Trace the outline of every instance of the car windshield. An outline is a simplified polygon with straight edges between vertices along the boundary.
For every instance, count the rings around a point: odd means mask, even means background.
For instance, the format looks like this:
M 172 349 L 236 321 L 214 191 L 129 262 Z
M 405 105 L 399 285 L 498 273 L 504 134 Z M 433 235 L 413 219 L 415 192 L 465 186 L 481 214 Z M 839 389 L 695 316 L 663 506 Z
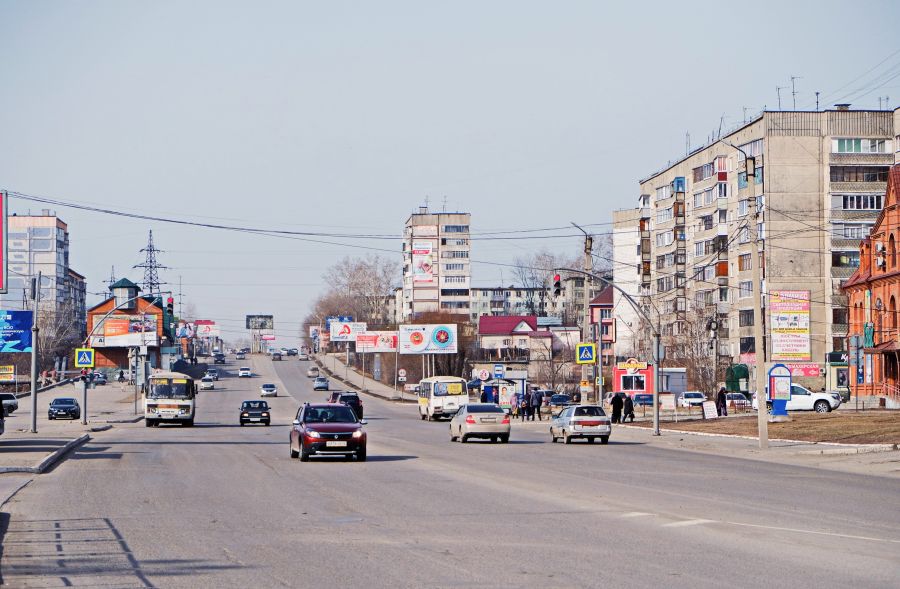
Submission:
M 273 390 L 276 388 L 274 384 L 265 384 L 261 387 L 265 390 Z
M 340 402 L 359 402 L 359 399 L 357 395 L 343 395 L 339 397 Z
M 207 382 L 205 383 L 213 382 L 213 378 L 208 376 L 202 379 L 202 382 Z
M 504 413 L 503 409 L 499 406 L 495 404 L 468 404 L 467 407 L 467 412 L 472 413 Z
M 355 414 L 350 408 L 343 406 L 336 406 L 334 407 L 314 407 L 307 409 L 303 419 L 307 423 L 357 423 Z
M 153 399 L 185 399 L 192 398 L 191 391 L 187 379 L 172 379 L 169 381 L 151 381 L 150 387 L 147 397 Z
M 267 403 L 263 401 L 245 401 L 242 406 L 242 409 L 248 410 L 249 409 L 254 409 L 261 410 L 268 409 Z
M 567 395 L 563 395 L 559 394 L 557 395 L 553 395 L 551 398 L 551 403 L 556 403 L 554 404 L 570 402 L 571 398 Z
M 55 406 L 73 406 L 77 403 L 74 399 L 68 398 L 62 399 L 55 399 L 51 404 Z
M 574 412 L 574 416 L 588 416 L 595 417 L 606 416 L 602 408 L 594 406 L 589 406 L 587 407 L 577 407 Z
M 703 395 L 699 393 L 685 393 L 685 397 L 690 398 L 699 398 L 703 397 Z

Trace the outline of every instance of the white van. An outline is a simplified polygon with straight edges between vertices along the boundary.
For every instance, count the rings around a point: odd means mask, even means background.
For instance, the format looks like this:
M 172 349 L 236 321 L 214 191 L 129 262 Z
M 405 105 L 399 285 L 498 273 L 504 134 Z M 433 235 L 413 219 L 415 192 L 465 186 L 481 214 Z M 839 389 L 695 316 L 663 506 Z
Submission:
M 418 399 L 418 406 L 421 419 L 433 420 L 443 417 L 451 418 L 460 407 L 468 404 L 469 400 L 466 380 L 459 377 L 441 376 L 423 379 L 417 387 Z

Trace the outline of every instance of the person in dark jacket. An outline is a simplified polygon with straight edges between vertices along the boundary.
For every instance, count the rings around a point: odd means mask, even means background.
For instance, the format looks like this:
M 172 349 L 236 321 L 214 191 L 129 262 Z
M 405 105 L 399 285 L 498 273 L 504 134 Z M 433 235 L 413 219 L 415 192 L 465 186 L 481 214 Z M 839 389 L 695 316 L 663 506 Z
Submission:
M 520 413 L 522 421 L 526 421 L 530 415 L 531 411 L 530 399 L 530 395 L 528 391 L 523 393 L 523 397 L 520 406 Z
M 635 418 L 634 407 L 633 400 L 631 396 L 626 394 L 623 401 L 623 407 L 622 424 L 630 417 L 631 422 L 633 423 Z
M 612 408 L 612 412 L 611 419 L 612 423 L 620 423 L 622 410 L 624 403 L 621 393 L 615 393 L 610 402 Z
M 719 416 L 727 416 L 727 390 L 723 387 L 717 392 L 716 400 L 717 412 Z
M 487 403 L 488 401 L 488 392 L 486 388 L 482 388 L 482 391 L 480 397 L 480 402 L 483 403 Z
M 534 390 L 531 394 L 531 400 L 530 398 L 533 413 L 531 420 L 534 421 L 534 416 L 537 416 L 538 421 L 542 421 L 541 408 L 543 401 L 543 393 L 539 390 Z

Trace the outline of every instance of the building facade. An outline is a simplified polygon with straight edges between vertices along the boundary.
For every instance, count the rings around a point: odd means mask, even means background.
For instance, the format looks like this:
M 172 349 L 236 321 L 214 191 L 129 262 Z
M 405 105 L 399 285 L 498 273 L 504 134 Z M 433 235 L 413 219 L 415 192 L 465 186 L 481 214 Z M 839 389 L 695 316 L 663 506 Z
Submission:
M 421 313 L 442 311 L 457 314 L 470 314 L 470 285 L 471 281 L 470 248 L 470 213 L 431 213 L 427 207 L 420 207 L 418 212 L 411 214 L 406 222 L 403 246 L 403 273 L 402 296 L 397 313 L 401 322 Z
M 895 114 L 890 111 L 855 111 L 843 106 L 822 112 L 765 112 L 749 123 L 642 180 L 638 207 L 618 217 L 613 242 L 626 251 L 630 243 L 641 257 L 635 265 L 616 265 L 616 283 L 637 282 L 637 292 L 648 313 L 656 319 L 665 343 L 674 351 L 700 338 L 709 340 L 709 361 L 755 366 L 753 291 L 761 288 L 766 326 L 765 360 L 787 363 L 798 382 L 819 388 L 826 353 L 847 349 L 848 307 L 841 286 L 859 264 L 858 240 L 868 235 L 883 205 L 888 169 L 894 160 Z M 752 284 L 750 196 L 757 197 L 761 284 Z M 755 158 L 756 176 L 748 176 L 745 155 Z

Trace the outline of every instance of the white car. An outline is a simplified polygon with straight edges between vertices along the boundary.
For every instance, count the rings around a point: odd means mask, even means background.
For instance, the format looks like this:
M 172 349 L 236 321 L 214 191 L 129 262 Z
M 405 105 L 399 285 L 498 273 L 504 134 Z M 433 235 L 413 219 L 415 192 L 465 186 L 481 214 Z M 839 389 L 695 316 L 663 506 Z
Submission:
M 215 382 L 213 378 L 209 376 L 206 376 L 201 379 L 199 389 L 202 390 L 211 390 L 215 389 Z
M 319 375 L 319 370 L 317 366 L 313 366 L 308 369 L 306 373 L 307 377 L 312 378 L 317 378 Z
M 267 397 L 272 396 L 277 397 L 277 388 L 275 384 L 268 383 L 261 385 L 260 394 L 261 397 Z
M 305 352 L 300 352 L 296 355 L 298 355 L 298 360 L 301 361 L 308 361 L 309 359 L 309 355 Z
M 815 411 L 821 413 L 826 413 L 836 409 L 841 405 L 842 400 L 840 394 L 836 392 L 813 392 L 800 385 L 791 384 L 791 399 L 787 402 L 786 409 L 789 411 Z M 753 395 L 752 406 L 754 410 L 758 410 L 758 405 L 756 395 Z M 771 402 L 767 400 L 767 410 L 771 412 Z
M 247 367 L 240 367 L 238 370 L 238 377 L 246 377 L 248 378 L 252 376 L 251 368 Z
M 702 392 L 696 391 L 685 391 L 682 395 L 679 401 L 681 407 L 688 408 L 695 406 L 702 406 L 702 403 L 706 401 L 706 397 Z

